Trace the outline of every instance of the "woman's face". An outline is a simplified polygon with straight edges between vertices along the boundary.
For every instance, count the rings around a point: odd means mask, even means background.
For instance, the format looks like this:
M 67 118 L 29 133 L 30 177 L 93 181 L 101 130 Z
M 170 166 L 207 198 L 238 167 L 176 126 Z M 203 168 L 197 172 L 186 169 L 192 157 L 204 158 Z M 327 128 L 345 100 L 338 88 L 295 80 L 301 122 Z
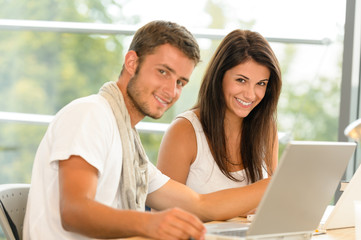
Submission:
M 225 99 L 226 105 L 226 116 L 228 117 L 235 116 L 233 117 L 243 118 L 247 116 L 260 102 L 263 98 L 265 94 L 270 75 L 270 70 L 265 66 L 258 63 L 251 59 L 232 68 L 226 71 L 223 80 L 223 91 Z

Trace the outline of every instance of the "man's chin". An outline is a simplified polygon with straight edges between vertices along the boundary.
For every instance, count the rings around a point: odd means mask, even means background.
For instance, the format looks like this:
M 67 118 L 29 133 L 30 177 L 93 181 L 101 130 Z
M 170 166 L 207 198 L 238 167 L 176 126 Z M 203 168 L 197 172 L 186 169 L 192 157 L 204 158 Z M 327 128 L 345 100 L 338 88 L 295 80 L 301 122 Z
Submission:
M 161 112 L 153 113 L 148 113 L 147 116 L 153 118 L 154 119 L 158 119 L 162 117 L 164 115 L 165 111 Z
M 153 119 L 160 119 L 162 116 L 163 115 L 159 116 L 149 115 L 147 116 Z

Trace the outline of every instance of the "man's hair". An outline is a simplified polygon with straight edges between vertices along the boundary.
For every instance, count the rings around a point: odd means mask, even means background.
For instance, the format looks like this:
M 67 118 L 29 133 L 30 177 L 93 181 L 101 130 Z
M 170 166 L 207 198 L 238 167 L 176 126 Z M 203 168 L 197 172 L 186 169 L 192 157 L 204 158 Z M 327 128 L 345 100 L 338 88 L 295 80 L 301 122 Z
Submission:
M 140 66 L 145 56 L 153 53 L 156 48 L 160 46 L 165 44 L 169 44 L 177 48 L 182 52 L 190 59 L 194 61 L 195 65 L 199 64 L 200 58 L 200 52 L 198 44 L 196 40 L 192 34 L 184 27 L 172 22 L 166 21 L 161 21 L 159 20 L 150 22 L 139 29 L 137 31 L 134 36 L 129 48 L 129 51 L 134 50 L 137 54 L 138 58 L 138 66 Z

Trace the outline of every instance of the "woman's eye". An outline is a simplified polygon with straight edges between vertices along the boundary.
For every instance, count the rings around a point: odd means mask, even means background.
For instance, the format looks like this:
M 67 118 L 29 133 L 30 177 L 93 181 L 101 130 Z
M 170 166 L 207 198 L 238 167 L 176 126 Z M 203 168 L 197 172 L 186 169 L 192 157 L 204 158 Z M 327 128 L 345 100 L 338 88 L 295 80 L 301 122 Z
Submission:
M 159 71 L 162 75 L 166 75 L 166 71 L 161 69 Z

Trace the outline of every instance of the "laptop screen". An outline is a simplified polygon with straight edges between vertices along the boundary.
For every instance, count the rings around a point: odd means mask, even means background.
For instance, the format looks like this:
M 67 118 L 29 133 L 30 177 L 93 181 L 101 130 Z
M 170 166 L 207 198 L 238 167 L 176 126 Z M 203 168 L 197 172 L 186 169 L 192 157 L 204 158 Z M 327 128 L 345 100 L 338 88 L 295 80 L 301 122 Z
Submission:
M 259 206 L 255 217 L 248 231 L 248 235 L 257 235 L 281 233 L 302 232 L 313 232 L 318 226 L 325 210 L 331 201 L 336 189 L 349 161 L 353 154 L 356 144 L 348 142 L 322 142 L 300 141 L 291 141 L 288 145 L 283 153 L 278 166 L 263 197 Z

